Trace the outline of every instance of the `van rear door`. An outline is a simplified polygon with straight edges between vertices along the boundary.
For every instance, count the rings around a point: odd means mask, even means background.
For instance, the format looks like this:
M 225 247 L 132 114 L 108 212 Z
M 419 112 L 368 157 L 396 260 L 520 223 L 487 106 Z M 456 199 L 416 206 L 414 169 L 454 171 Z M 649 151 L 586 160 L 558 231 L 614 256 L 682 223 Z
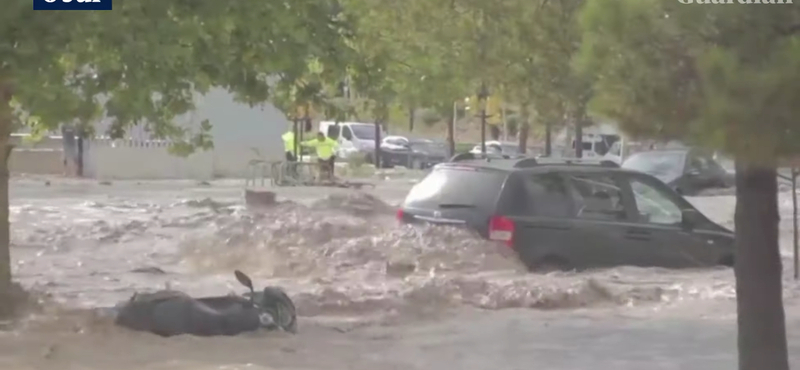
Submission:
M 488 223 L 508 174 L 504 171 L 466 166 L 447 166 L 435 169 L 419 183 L 413 187 L 407 196 L 403 204 L 404 220 L 408 222 L 425 222 L 429 223 L 466 226 L 476 230 L 484 236 L 488 235 Z

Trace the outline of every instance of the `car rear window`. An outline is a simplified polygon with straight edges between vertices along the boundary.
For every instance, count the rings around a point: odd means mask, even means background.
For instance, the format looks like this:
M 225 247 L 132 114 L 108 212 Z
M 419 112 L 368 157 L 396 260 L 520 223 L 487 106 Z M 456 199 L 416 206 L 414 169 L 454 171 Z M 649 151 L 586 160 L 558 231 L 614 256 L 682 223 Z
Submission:
M 404 202 L 404 207 L 415 208 L 437 208 L 441 206 L 472 206 L 481 208 L 494 206 L 507 175 L 507 173 L 491 170 L 480 170 L 468 167 L 463 169 L 447 168 L 436 169 L 411 189 Z

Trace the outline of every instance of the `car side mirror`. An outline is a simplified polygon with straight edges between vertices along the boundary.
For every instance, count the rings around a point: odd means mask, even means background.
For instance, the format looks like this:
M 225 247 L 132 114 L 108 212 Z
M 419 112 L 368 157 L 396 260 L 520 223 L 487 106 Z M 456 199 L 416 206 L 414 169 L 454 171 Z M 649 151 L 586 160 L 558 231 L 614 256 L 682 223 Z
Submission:
M 681 224 L 683 228 L 687 230 L 691 230 L 701 224 L 702 220 L 702 216 L 697 210 L 691 209 L 686 209 L 681 211 Z

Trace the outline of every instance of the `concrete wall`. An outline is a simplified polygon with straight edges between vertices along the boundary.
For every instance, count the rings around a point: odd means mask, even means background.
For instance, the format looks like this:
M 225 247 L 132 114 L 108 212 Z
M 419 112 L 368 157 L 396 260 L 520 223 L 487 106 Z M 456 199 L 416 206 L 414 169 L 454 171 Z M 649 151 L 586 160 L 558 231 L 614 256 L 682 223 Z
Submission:
M 185 179 L 208 180 L 221 177 L 243 178 L 248 176 L 248 161 L 259 158 L 248 148 L 236 147 L 229 145 L 219 146 L 212 150 L 197 152 L 187 157 L 178 157 L 168 152 L 169 142 L 150 140 L 120 140 L 94 139 L 85 144 L 84 165 L 84 173 L 86 177 L 102 180 L 127 179 Z
M 278 160 L 283 159 L 283 148 L 281 136 L 289 127 L 289 122 L 283 113 L 270 104 L 251 106 L 236 102 L 233 95 L 222 89 L 213 89 L 206 94 L 196 96 L 196 111 L 177 118 L 175 123 L 191 131 L 197 129 L 203 120 L 208 120 L 212 125 L 212 135 L 215 147 L 212 151 L 197 153 L 187 158 L 172 156 L 167 152 L 168 142 L 153 139 L 143 124 L 128 130 L 129 139 L 121 140 L 95 139 L 84 144 L 84 176 L 100 179 L 209 179 L 217 177 L 247 177 L 248 163 L 251 159 Z M 45 140 L 36 146 L 52 147 L 51 153 L 17 150 L 12 158 L 12 173 L 40 173 L 63 174 L 63 151 L 59 139 Z M 97 123 L 97 133 L 102 136 L 112 121 L 106 119 Z
M 188 179 L 207 180 L 213 178 L 213 152 L 199 152 L 184 158 L 171 155 L 168 151 L 169 142 L 160 141 L 129 140 L 92 140 L 85 144 L 84 155 L 84 176 L 101 180 L 124 179 Z
M 36 142 L 30 142 L 27 138 L 30 136 L 26 134 L 12 134 L 10 142 L 15 147 L 13 152 L 9 161 L 9 169 L 11 174 L 35 174 L 60 175 L 64 173 L 63 164 L 63 153 L 60 137 L 45 137 Z
M 284 150 L 281 136 L 288 128 L 290 123 L 283 113 L 270 104 L 259 105 L 252 107 L 235 101 L 230 93 L 221 89 L 214 89 L 204 96 L 197 98 L 197 109 L 191 121 L 198 122 L 207 118 L 212 125 L 212 132 L 215 148 L 213 152 L 213 176 L 218 177 L 245 177 L 248 169 L 247 162 L 259 156 L 265 160 L 281 160 L 284 156 Z
M 152 141 L 148 132 L 141 127 L 136 127 L 129 132 L 133 139 L 126 142 L 106 143 L 95 141 L 86 152 L 93 162 L 84 166 L 87 170 L 86 175 L 104 179 L 119 178 L 153 179 L 158 178 L 181 178 L 204 179 L 219 177 L 247 177 L 249 160 L 259 158 L 270 161 L 282 159 L 284 151 L 281 136 L 289 127 L 289 122 L 283 113 L 270 104 L 251 106 L 234 101 L 234 96 L 223 89 L 213 89 L 206 94 L 196 96 L 196 110 L 177 119 L 176 123 L 191 130 L 196 129 L 203 120 L 208 120 L 212 125 L 211 132 L 215 146 L 212 151 L 194 154 L 188 158 L 175 157 L 168 154 L 165 142 Z
M 63 164 L 63 151 L 58 149 L 44 148 L 19 148 L 14 150 L 9 161 L 9 169 L 11 174 L 28 174 L 51 175 L 60 175 L 64 173 Z

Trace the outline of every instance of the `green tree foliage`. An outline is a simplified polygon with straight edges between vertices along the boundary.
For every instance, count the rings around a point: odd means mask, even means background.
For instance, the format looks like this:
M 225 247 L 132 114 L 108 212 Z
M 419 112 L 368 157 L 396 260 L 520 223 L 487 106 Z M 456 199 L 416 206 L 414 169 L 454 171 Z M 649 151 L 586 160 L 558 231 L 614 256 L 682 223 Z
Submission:
M 391 98 L 391 104 L 402 105 L 405 113 L 410 108 L 432 108 L 446 115 L 451 114 L 453 102 L 473 93 L 476 88 L 468 85 L 474 74 L 467 73 L 464 61 L 473 53 L 474 41 L 471 36 L 462 38 L 465 21 L 473 21 L 460 16 L 449 2 L 438 2 L 427 0 L 412 0 L 401 2 L 388 2 L 380 0 L 345 0 L 343 5 L 354 25 L 354 39 L 351 45 L 356 52 L 356 58 L 350 71 L 357 93 L 372 97 Z
M 506 0 L 491 2 L 460 0 L 441 2 L 426 0 L 410 0 L 389 5 L 377 0 L 357 0 L 370 3 L 367 20 L 369 35 L 384 34 L 381 44 L 390 46 L 395 60 L 399 58 L 406 69 L 400 70 L 392 83 L 401 101 L 415 101 L 418 107 L 434 107 L 443 114 L 451 115 L 453 102 L 476 94 L 482 82 L 489 86 L 490 94 L 502 96 L 505 102 L 518 107 L 524 114 L 526 123 L 535 115 L 542 122 L 562 122 L 567 114 L 582 119 L 592 87 L 585 76 L 574 72 L 570 62 L 578 50 L 581 35 L 577 20 L 578 12 L 584 1 L 536 1 Z
M 294 0 L 290 2 L 189 0 L 164 1 L 156 0 L 116 1 L 114 11 L 33 11 L 29 1 L 11 0 L 0 13 L 0 148 L 0 187 L 0 300 L 4 313 L 8 313 L 8 294 L 11 280 L 9 262 L 8 177 L 9 136 L 17 124 L 33 125 L 33 131 L 51 130 L 63 123 L 77 123 L 91 130 L 90 121 L 104 115 L 113 120 L 112 134 L 121 136 L 129 126 L 142 123 L 157 137 L 174 139 L 184 150 L 193 146 L 209 147 L 208 123 L 197 133 L 172 124 L 174 117 L 192 110 L 194 93 L 202 93 L 214 86 L 223 87 L 235 93 L 240 100 L 251 104 L 265 101 L 269 96 L 271 75 L 301 75 L 310 59 L 336 60 L 343 29 L 335 18 L 337 11 L 331 2 L 323 0 Z
M 584 1 L 557 1 L 543 0 L 537 1 L 505 0 L 505 8 L 494 8 L 490 14 L 497 18 L 493 40 L 498 56 L 493 69 L 496 83 L 503 92 L 502 96 L 521 107 L 524 134 L 520 136 L 520 140 L 526 140 L 528 127 L 531 120 L 549 124 L 560 124 L 570 117 L 574 121 L 586 121 L 586 105 L 591 93 L 591 86 L 586 76 L 576 72 L 571 63 L 578 51 L 582 35 L 578 23 L 578 13 Z
M 670 0 L 589 0 L 582 16 L 584 35 L 579 67 L 596 81 L 596 94 L 592 103 L 593 109 L 620 122 L 626 131 L 642 136 L 682 139 L 733 154 L 737 159 L 736 258 L 737 301 L 739 317 L 739 366 L 741 370 L 788 369 L 781 281 L 781 264 L 778 242 L 778 225 L 776 164 L 784 158 L 797 155 L 800 141 L 800 45 L 800 8 L 792 5 L 686 5 Z

